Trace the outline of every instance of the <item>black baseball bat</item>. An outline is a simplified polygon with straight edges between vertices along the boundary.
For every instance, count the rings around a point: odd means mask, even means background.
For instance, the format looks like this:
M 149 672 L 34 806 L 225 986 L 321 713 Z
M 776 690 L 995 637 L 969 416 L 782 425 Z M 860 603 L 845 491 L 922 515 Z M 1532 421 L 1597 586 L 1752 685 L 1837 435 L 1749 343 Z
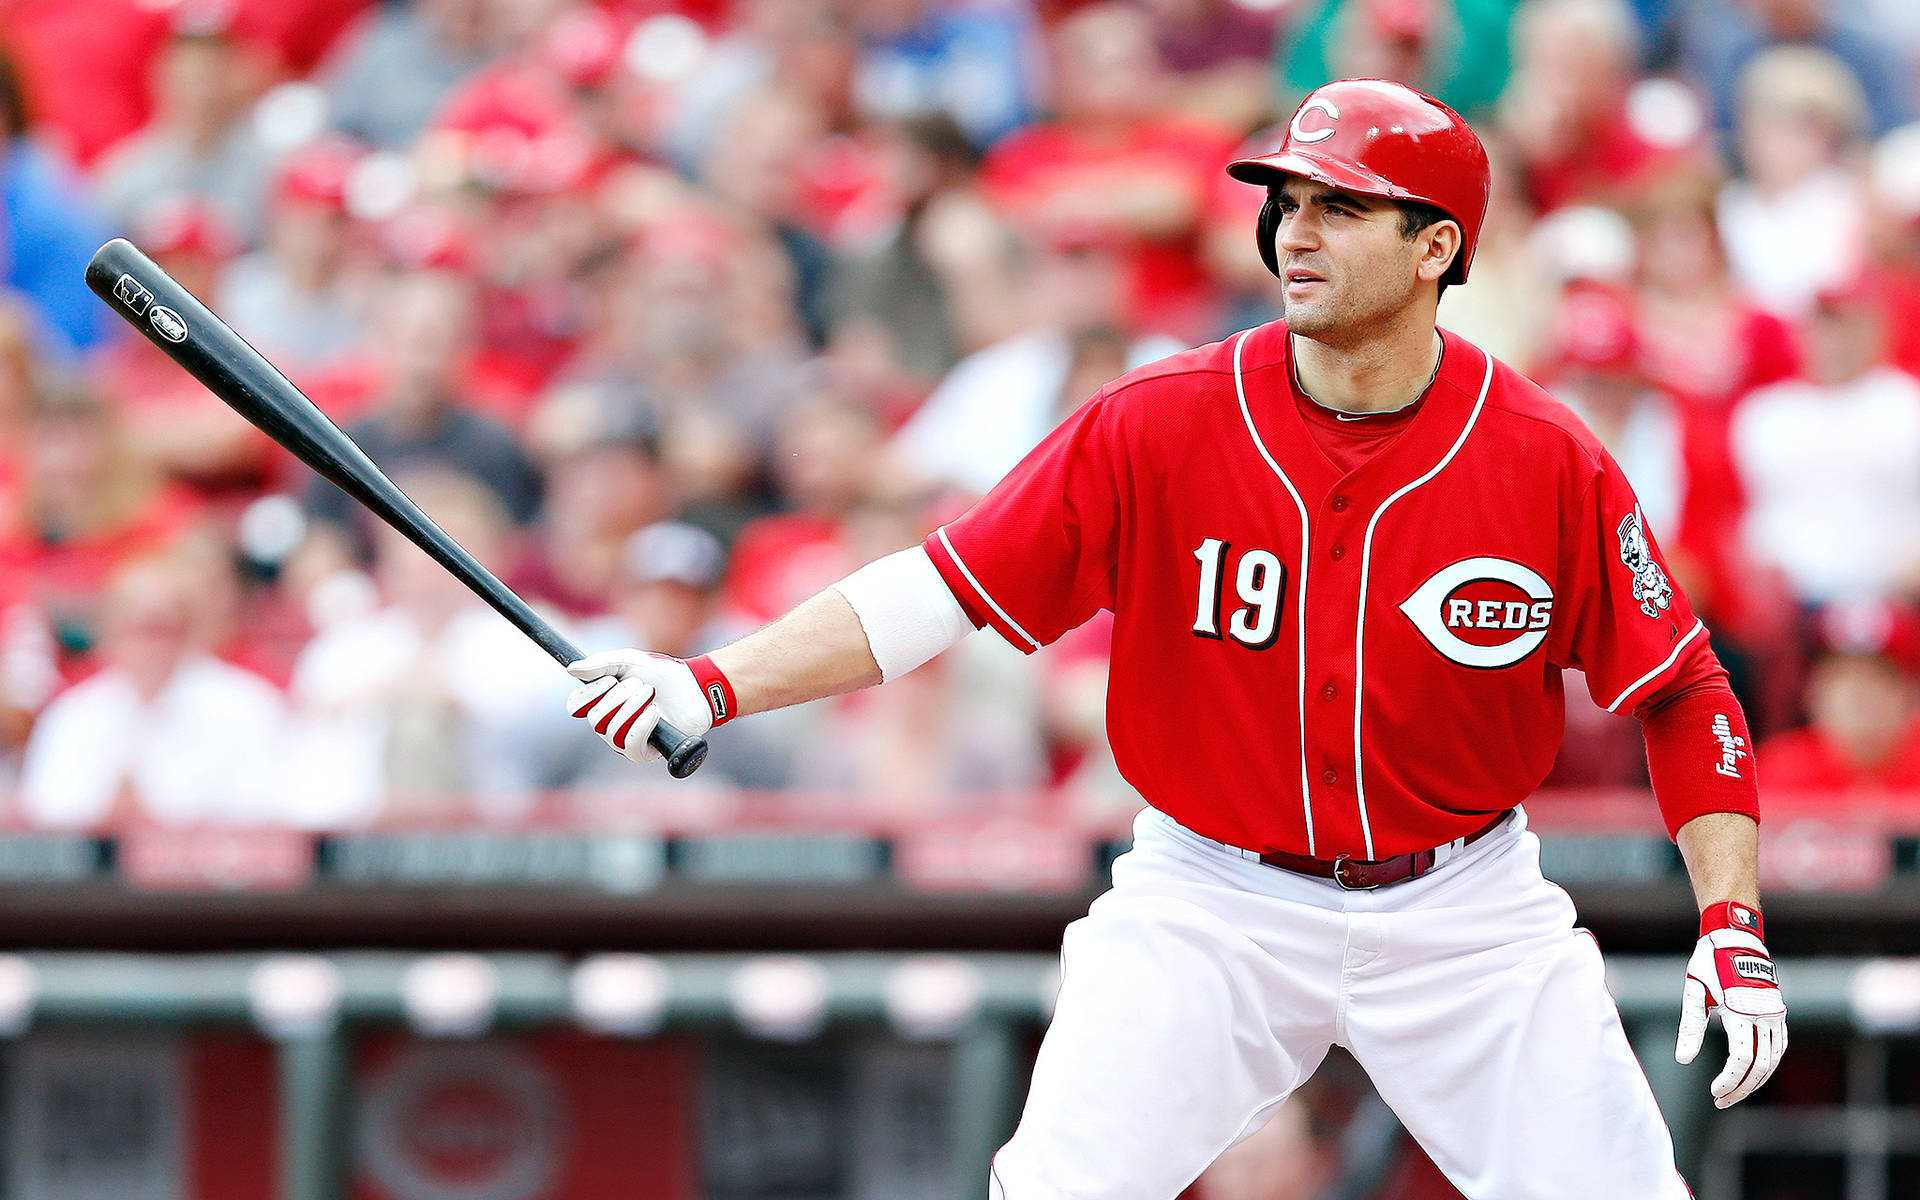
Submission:
M 128 240 L 114 238 L 95 252 L 84 273 L 89 288 L 156 346 L 243 417 L 413 542 L 564 666 L 584 657 L 581 652 L 418 508 L 354 442 L 271 363 Z M 662 720 L 649 737 L 677 779 L 695 772 L 709 749 L 704 739 L 687 736 Z

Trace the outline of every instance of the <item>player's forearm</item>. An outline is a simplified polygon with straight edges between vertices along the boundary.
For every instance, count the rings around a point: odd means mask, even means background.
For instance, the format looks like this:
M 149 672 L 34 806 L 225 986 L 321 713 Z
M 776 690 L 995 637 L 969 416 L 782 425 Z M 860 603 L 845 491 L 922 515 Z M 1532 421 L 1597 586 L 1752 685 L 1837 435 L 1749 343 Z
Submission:
M 1681 827 L 1675 838 L 1687 867 L 1698 909 L 1704 910 L 1712 904 L 1729 901 L 1759 909 L 1758 858 L 1758 824 L 1753 818 L 1740 813 L 1720 812 L 1697 816 Z
M 762 712 L 880 684 L 882 675 L 857 614 L 841 592 L 830 588 L 805 601 L 779 620 L 718 650 L 709 656 L 731 685 L 741 715 Z

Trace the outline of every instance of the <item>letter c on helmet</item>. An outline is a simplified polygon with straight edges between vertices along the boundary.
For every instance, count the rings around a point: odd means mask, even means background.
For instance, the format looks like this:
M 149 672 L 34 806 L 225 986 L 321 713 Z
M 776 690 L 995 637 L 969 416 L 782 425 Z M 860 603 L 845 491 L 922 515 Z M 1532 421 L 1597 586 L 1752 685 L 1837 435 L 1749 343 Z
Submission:
M 1340 115 L 1338 109 L 1332 101 L 1324 98 L 1311 99 L 1297 111 L 1289 127 L 1290 140 L 1299 143 L 1316 143 L 1332 136 L 1335 132 L 1332 122 L 1337 121 Z M 1311 111 L 1318 111 L 1324 114 L 1328 123 L 1321 127 L 1310 131 L 1303 128 L 1303 120 Z

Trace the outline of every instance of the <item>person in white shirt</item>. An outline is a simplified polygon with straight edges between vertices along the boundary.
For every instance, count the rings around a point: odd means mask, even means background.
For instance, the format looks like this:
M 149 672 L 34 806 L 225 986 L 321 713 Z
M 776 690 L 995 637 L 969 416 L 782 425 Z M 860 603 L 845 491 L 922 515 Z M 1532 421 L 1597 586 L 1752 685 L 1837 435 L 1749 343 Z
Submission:
M 1866 129 L 1868 100 L 1846 63 L 1814 46 L 1783 45 L 1760 54 L 1741 72 L 1737 138 L 1744 175 L 1722 189 L 1717 212 L 1732 271 L 1752 301 L 1789 320 L 1805 316 L 1819 290 L 1844 283 L 1861 269 L 1867 247 L 1867 201 L 1862 185 L 1843 163 Z
M 1049 240 L 1038 240 L 1030 247 L 1034 317 L 1030 328 L 973 353 L 957 363 L 895 437 L 893 447 L 909 470 L 928 481 L 983 495 L 1104 379 L 1186 348 L 1168 335 L 1121 333 L 1120 299 L 1124 294 L 1119 249 L 1093 238 L 1071 234 Z M 1104 357 L 1117 337 L 1118 360 L 1100 364 L 1107 372 L 1088 385 L 1082 359 Z
M 103 617 L 102 670 L 56 697 L 42 713 L 26 745 L 21 782 L 21 805 L 29 821 L 50 828 L 87 828 L 111 821 L 148 819 L 169 824 L 250 824 L 276 821 L 280 815 L 278 788 L 285 711 L 280 692 L 266 680 L 211 656 L 196 644 L 191 595 L 186 576 L 170 562 L 150 559 L 125 566 L 112 581 Z
M 1734 456 L 1746 493 L 1745 540 L 1753 560 L 1779 568 L 1795 598 L 1806 606 L 1854 596 L 1890 595 L 1920 580 L 1920 382 L 1885 361 L 1883 317 L 1871 292 L 1859 285 L 1823 292 L 1804 328 L 1808 375 L 1751 392 L 1735 414 L 1731 435 Z
M 559 725 L 548 710 L 569 682 L 548 656 L 402 536 L 383 525 L 375 532 L 374 571 L 382 606 L 324 628 L 297 658 L 293 674 L 294 730 L 285 787 L 292 819 L 303 826 L 328 829 L 380 818 L 516 818 L 532 807 L 541 785 L 538 749 Z M 499 563 L 511 525 L 491 489 L 471 476 L 432 470 L 401 478 L 402 489 L 482 562 Z

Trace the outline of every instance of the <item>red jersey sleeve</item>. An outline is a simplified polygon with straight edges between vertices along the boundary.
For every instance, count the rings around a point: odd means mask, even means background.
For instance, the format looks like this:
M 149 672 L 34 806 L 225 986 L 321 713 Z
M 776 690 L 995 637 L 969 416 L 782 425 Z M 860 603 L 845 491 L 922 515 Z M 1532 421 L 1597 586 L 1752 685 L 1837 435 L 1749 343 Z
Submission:
M 1026 653 L 1034 652 L 1113 604 L 1121 503 L 1119 485 L 1123 456 L 1104 390 L 1071 415 L 971 509 L 930 536 L 924 548 L 975 624 L 990 625 L 1009 643 Z
M 1567 531 L 1562 569 L 1573 616 L 1555 656 L 1560 665 L 1583 670 L 1594 702 L 1611 712 L 1629 712 L 1693 664 L 1694 656 L 1711 654 L 1705 630 L 1676 584 L 1632 489 L 1615 461 L 1602 450 L 1598 467 L 1573 513 L 1574 527 Z

